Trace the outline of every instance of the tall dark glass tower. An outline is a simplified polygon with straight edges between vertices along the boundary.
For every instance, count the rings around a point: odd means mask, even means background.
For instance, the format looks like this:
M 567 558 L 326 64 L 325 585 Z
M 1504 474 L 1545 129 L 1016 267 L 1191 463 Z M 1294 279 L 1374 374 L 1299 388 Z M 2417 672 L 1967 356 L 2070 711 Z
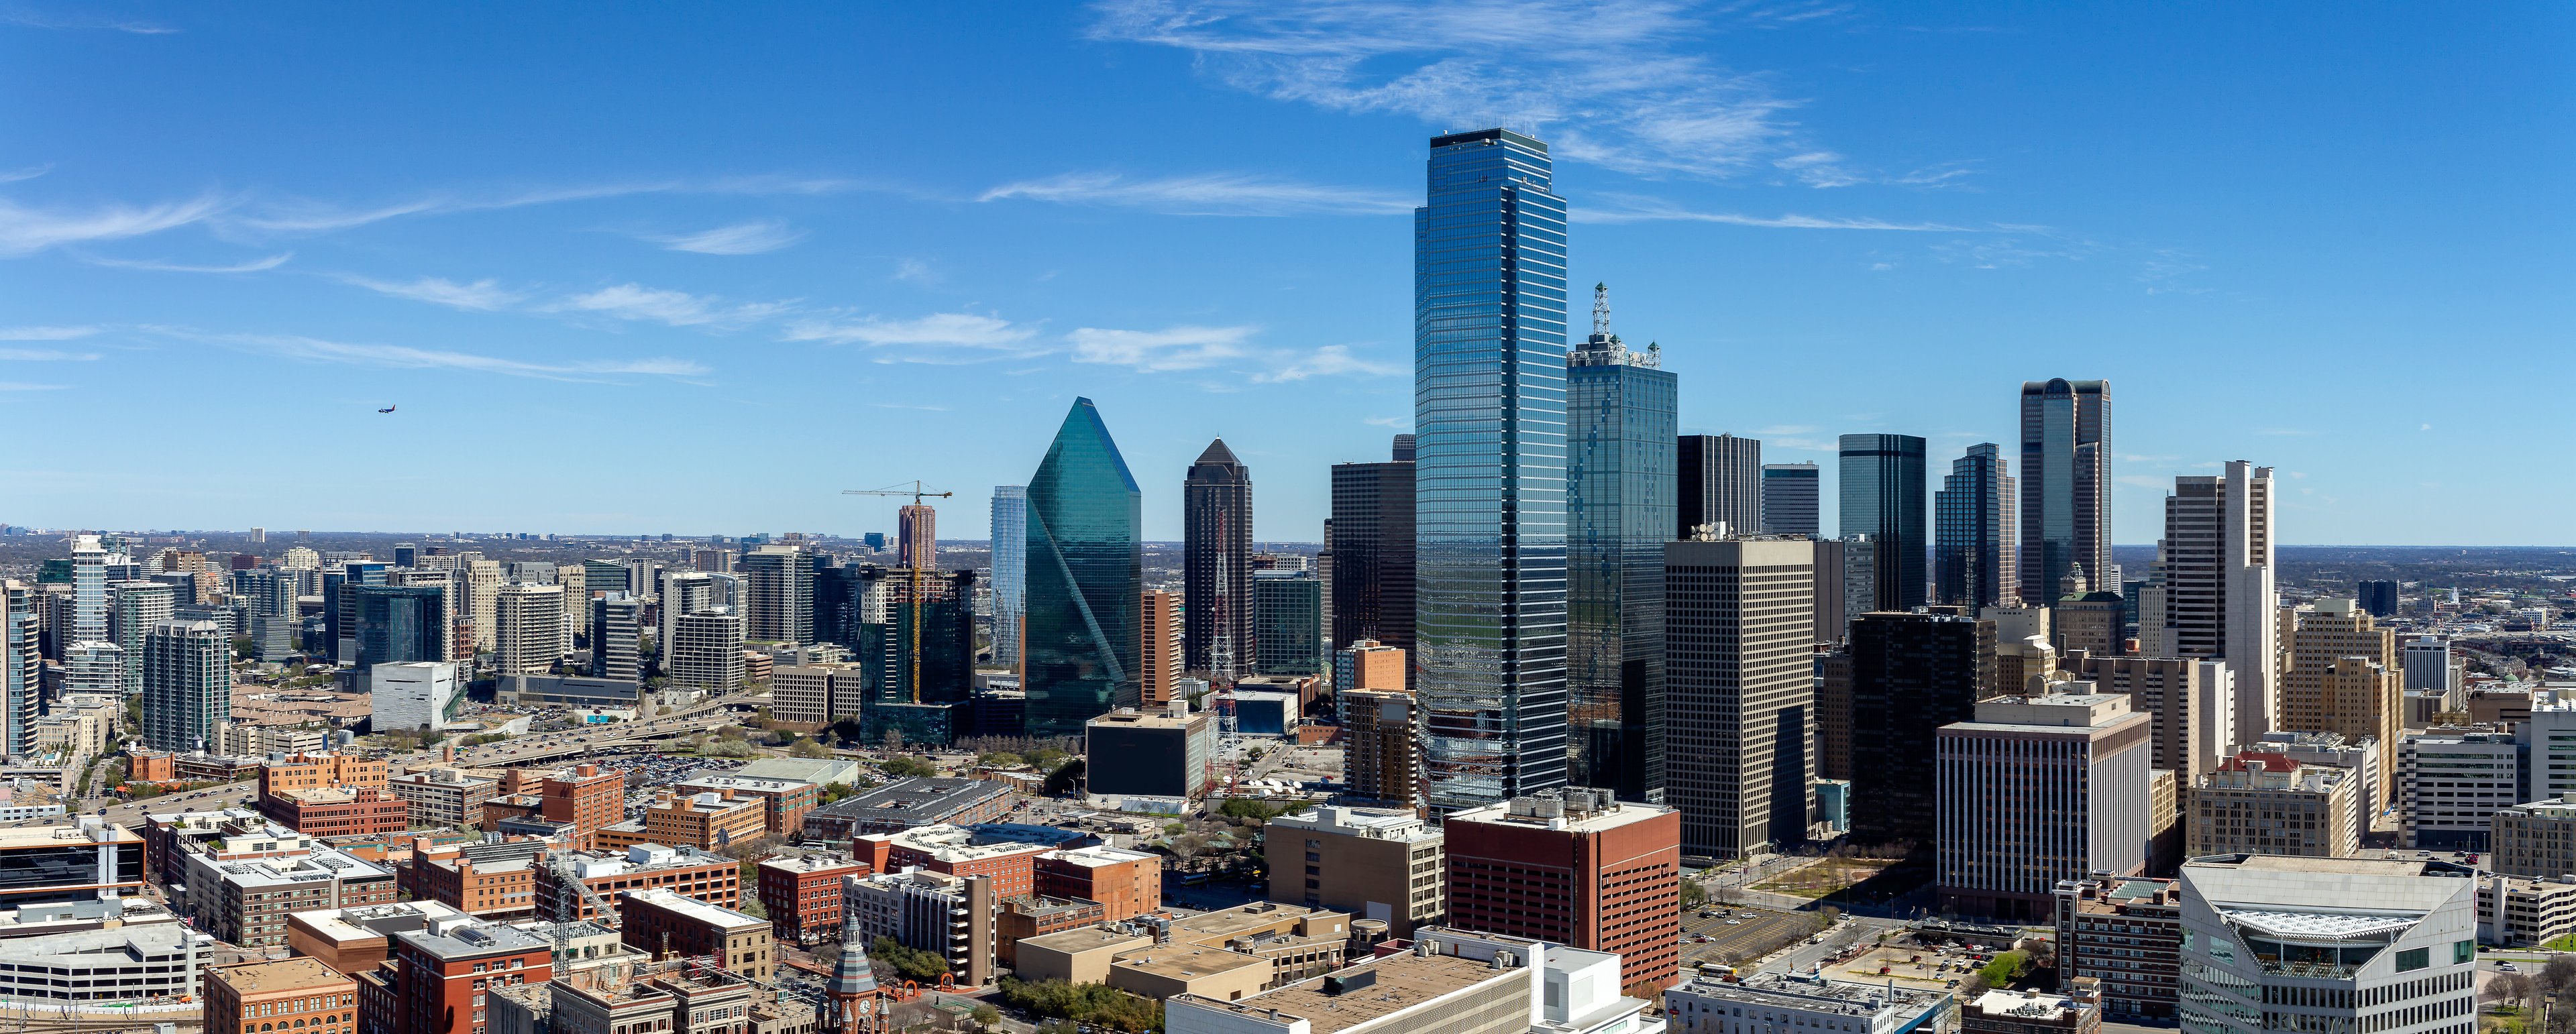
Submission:
M 2024 600 L 2055 600 L 2061 581 L 2073 565 L 2080 564 L 2091 578 L 2104 578 L 2112 568 L 2111 521 L 2110 388 L 2107 380 L 2071 381 L 2060 379 L 2024 382 L 2021 394 L 2021 448 L 2019 593 Z
M 1546 144 L 1504 129 L 1437 136 L 1430 141 L 1427 204 L 1416 210 L 1416 689 L 1424 714 L 1423 767 L 1431 805 L 1446 813 L 1564 784 L 1566 776 L 1565 619 L 1566 205 L 1550 192 L 1551 165 Z
M 1363 638 L 1406 651 L 1409 666 L 1415 651 L 1415 436 L 1396 435 L 1390 462 L 1336 464 L 1331 468 L 1332 518 L 1328 523 L 1334 560 L 1331 571 L 1331 648 L 1337 650 Z
M 1030 736 L 1080 736 L 1087 720 L 1116 708 L 1140 703 L 1141 492 L 1090 398 L 1076 399 L 1027 491 L 1025 726 Z
M 1910 843 L 1929 848 L 1936 833 L 1938 766 L 1936 731 L 1945 724 L 1974 720 L 1976 701 L 1992 693 L 1997 628 L 1994 622 L 1953 615 L 1875 613 L 1854 622 L 1850 628 L 1852 797 L 1850 838 L 1854 844 Z
M 1980 608 L 2018 603 L 2019 583 L 2014 572 L 2016 562 L 2013 478 L 2007 475 L 2007 462 L 1994 442 L 1972 445 L 1954 462 L 1941 490 L 1935 493 L 1934 596 L 1938 602 Z
M 353 603 L 351 639 L 356 648 L 351 662 L 358 670 L 363 685 L 375 664 L 448 660 L 448 634 L 444 588 L 437 586 L 344 585 L 341 593 Z
M 1840 534 L 1867 534 L 1875 544 L 1875 610 L 1906 611 L 1927 602 L 1926 560 L 1927 556 L 1925 440 L 1919 437 L 1887 434 L 1848 434 L 1840 436 Z
M 1187 470 L 1183 490 L 1184 523 L 1183 668 L 1208 673 L 1222 683 L 1251 671 L 1256 654 L 1250 568 L 1252 511 L 1252 480 L 1247 470 L 1219 438 L 1210 444 Z
M 1664 788 L 1664 547 L 1677 520 L 1677 377 L 1660 368 L 1658 348 L 1633 353 L 1610 331 L 1606 287 L 1596 287 L 1593 334 L 1569 355 L 1567 374 L 1567 602 L 1566 649 L 1569 779 L 1579 785 L 1612 789 L 1623 799 L 1661 802 Z M 1744 478 L 1749 490 L 1759 469 L 1758 452 Z M 1755 512 L 1758 528 L 1758 496 L 1745 492 Z

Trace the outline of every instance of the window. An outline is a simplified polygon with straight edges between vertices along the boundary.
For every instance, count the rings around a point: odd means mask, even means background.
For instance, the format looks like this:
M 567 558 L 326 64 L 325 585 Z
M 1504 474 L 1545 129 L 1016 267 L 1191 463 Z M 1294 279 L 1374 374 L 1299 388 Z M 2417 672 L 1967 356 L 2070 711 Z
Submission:
M 2397 952 L 2395 966 L 2398 972 L 2405 972 L 2423 969 L 2429 966 L 2429 949 L 2419 948 Z
M 2454 943 L 2454 964 L 2468 964 L 2474 962 L 2476 946 L 2474 940 L 2461 940 Z

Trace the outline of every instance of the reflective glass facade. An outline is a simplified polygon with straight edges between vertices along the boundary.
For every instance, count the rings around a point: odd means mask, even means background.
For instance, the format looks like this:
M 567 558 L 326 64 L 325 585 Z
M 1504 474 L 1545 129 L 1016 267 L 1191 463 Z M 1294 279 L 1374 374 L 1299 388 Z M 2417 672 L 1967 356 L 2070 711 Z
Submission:
M 1140 701 L 1141 492 L 1091 400 L 1078 398 L 1027 489 L 1025 548 L 1026 732 L 1032 736 L 1080 736 L 1088 719 Z
M 1431 804 L 1445 813 L 1560 785 L 1565 782 L 1566 205 L 1550 192 L 1551 166 L 1545 143 L 1499 129 L 1432 138 L 1427 204 L 1416 210 L 1416 686 L 1424 713 L 1424 769 Z
M 2014 479 L 2007 475 L 2007 462 L 1994 442 L 1970 446 L 1965 455 L 1954 461 L 1941 491 L 1935 494 L 1934 598 L 1940 603 L 1984 607 L 2017 604 L 2020 588 L 2015 573 Z
M 1664 785 L 1663 550 L 1677 519 L 1677 379 L 1673 373 L 1645 365 L 1614 342 L 1589 342 L 1567 371 L 1567 654 L 1569 778 L 1579 785 L 1613 789 L 1622 799 L 1661 802 Z M 1757 453 L 1747 474 L 1760 468 Z
M 1925 440 L 1919 437 L 1885 434 L 1848 434 L 1840 437 L 1840 530 L 1843 536 L 1866 534 L 1876 545 L 1873 605 L 1877 611 L 1904 611 L 1927 603 L 1927 556 Z
M 2019 590 L 2022 598 L 2037 603 L 2058 598 L 2060 581 L 2079 563 L 2091 578 L 2102 578 L 2111 566 L 2110 493 L 2110 391 L 2107 381 L 2025 381 L 2021 397 L 2020 573 Z
M 375 664 L 447 660 L 444 589 L 436 586 L 366 586 L 346 586 L 342 591 L 353 599 L 355 624 L 351 635 L 357 651 L 351 663 L 365 673 Z
M 990 504 L 992 645 L 991 653 L 994 663 L 1017 669 L 1019 662 L 1019 639 L 1025 604 L 1025 531 L 1027 496 L 1025 485 L 995 486 Z

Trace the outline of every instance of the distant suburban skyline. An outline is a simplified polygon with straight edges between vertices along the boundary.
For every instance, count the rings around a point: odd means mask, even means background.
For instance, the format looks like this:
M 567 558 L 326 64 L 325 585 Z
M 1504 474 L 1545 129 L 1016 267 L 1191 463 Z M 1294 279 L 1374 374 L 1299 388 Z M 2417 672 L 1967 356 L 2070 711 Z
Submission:
M 2536 3 L 2434 8 L 2273 5 L 1903 7 L 1829 3 L 1255 2 L 606 8 L 32 3 L 1 12 L 0 213 L 0 522 L 51 527 L 726 533 L 893 531 L 896 499 L 838 494 L 921 478 L 939 490 L 942 538 L 982 537 L 991 486 L 1027 482 L 1075 396 L 1090 396 L 1143 488 L 1147 538 L 1177 541 L 1187 464 L 1219 435 L 1252 472 L 1256 539 L 1319 540 L 1332 462 L 1378 460 L 1413 417 L 1411 232 L 1431 134 L 1500 124 L 1548 141 L 1573 220 L 1572 280 L 1609 285 L 1616 331 L 1679 375 L 1681 431 L 1760 437 L 1767 461 L 1822 464 L 1825 529 L 1833 531 L 1837 434 L 1920 434 L 1934 478 L 1979 441 L 2014 458 L 2021 381 L 2061 377 L 2114 382 L 2114 541 L 2153 542 L 2171 480 L 2242 458 L 2280 470 L 2285 543 L 2569 545 L 2576 537 L 2563 410 L 2576 379 L 2576 199 L 2576 8 Z

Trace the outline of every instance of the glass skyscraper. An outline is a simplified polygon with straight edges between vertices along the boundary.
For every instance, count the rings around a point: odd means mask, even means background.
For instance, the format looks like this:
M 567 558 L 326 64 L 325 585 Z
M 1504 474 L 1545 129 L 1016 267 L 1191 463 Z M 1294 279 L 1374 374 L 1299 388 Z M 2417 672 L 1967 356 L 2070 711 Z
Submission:
M 1996 443 L 1973 444 L 1954 462 L 1941 490 L 1935 493 L 1934 597 L 1938 602 L 1979 608 L 2017 604 L 2020 592 L 2016 573 L 2014 481 Z
M 341 590 L 353 605 L 351 638 L 356 648 L 349 662 L 358 669 L 362 686 L 375 664 L 448 660 L 445 589 L 438 586 L 348 585 Z
M 2090 578 L 2104 579 L 2112 569 L 2110 517 L 2110 391 L 2107 380 L 2070 381 L 2062 379 L 2024 382 L 2021 393 L 2020 596 L 2028 601 L 2055 601 L 2062 579 L 2079 563 Z
M 1252 481 L 1248 470 L 1219 438 L 1211 443 L 1187 470 L 1182 492 L 1184 525 L 1183 608 L 1184 669 L 1205 672 L 1222 684 L 1257 666 L 1256 625 L 1251 585 Z
M 1905 611 L 1927 603 L 1926 560 L 1927 556 L 1925 440 L 1919 437 L 1888 434 L 1848 434 L 1840 436 L 1840 530 L 1843 536 L 1866 534 L 1875 544 L 1874 609 L 1881 611 Z
M 1020 663 L 1020 638 L 1025 605 L 1025 575 L 1027 487 L 1007 484 L 993 488 L 990 507 L 992 643 L 991 654 L 993 662 L 1016 670 Z
M 1432 806 L 1446 813 L 1564 784 L 1566 779 L 1565 586 L 1566 395 L 1566 204 L 1550 192 L 1551 165 L 1546 144 L 1504 129 L 1437 136 L 1430 141 L 1427 205 L 1416 209 L 1416 688 L 1424 714 L 1423 767 Z
M 1134 706 L 1141 702 L 1141 492 L 1090 398 L 1077 398 L 1026 491 L 1025 729 L 1030 736 L 1080 736 L 1086 721 L 1120 706 Z
M 1606 289 L 1596 288 L 1593 335 L 1570 355 L 1567 372 L 1566 631 L 1569 779 L 1579 785 L 1612 789 L 1625 800 L 1661 802 L 1664 788 L 1663 544 L 1673 536 L 1681 487 L 1676 442 L 1677 377 L 1659 368 L 1659 349 L 1632 352 L 1609 330 Z M 1757 452 L 1741 468 L 1739 507 L 1758 515 Z M 1741 534 L 1759 530 L 1756 522 L 1733 526 Z

